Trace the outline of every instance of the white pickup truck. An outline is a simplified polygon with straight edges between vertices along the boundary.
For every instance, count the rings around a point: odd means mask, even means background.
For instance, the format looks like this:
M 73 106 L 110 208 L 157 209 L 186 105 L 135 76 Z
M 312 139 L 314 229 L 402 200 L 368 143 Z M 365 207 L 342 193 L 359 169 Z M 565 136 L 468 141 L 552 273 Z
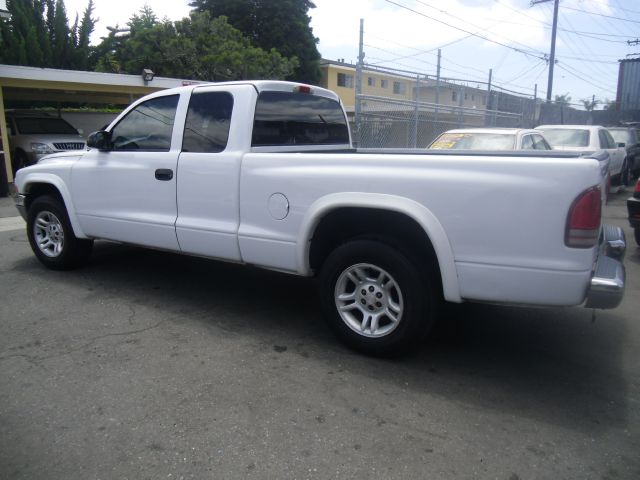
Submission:
M 103 239 L 259 266 L 302 276 L 319 276 L 320 301 L 330 325 L 348 345 L 370 354 L 396 354 L 418 345 L 434 321 L 441 301 L 456 302 L 470 301 L 547 306 L 585 305 L 592 308 L 615 308 L 624 294 L 624 235 L 621 229 L 601 225 L 603 170 L 597 160 L 560 152 L 474 154 L 470 152 L 374 152 L 353 150 L 345 114 L 336 94 L 321 88 L 276 81 L 249 81 L 191 86 L 154 93 L 134 103 L 105 129 L 89 136 L 87 151 L 55 154 L 17 172 L 17 205 L 27 224 L 28 239 L 36 256 L 45 266 L 55 269 L 70 269 L 88 259 L 94 239 Z

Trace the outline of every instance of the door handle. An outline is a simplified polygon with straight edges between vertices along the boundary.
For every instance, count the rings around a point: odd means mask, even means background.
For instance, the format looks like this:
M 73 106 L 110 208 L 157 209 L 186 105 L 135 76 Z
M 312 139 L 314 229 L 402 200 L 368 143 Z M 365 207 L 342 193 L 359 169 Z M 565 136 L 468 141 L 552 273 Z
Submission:
M 164 181 L 168 181 L 172 179 L 173 177 L 173 171 L 170 169 L 159 169 L 155 170 L 155 178 L 158 180 Z

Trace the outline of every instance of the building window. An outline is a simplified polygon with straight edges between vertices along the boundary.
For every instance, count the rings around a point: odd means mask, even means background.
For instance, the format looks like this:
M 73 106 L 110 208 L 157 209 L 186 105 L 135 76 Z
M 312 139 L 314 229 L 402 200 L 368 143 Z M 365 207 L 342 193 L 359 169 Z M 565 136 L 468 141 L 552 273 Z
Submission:
M 393 93 L 396 94 L 405 94 L 406 92 L 406 86 L 404 83 L 400 82 L 394 82 L 393 85 Z
M 353 75 L 342 73 L 338 73 L 337 76 L 337 83 L 339 87 L 352 88 L 353 88 Z
M 386 88 L 384 89 L 388 88 L 388 80 L 384 79 L 381 79 L 380 85 L 381 83 L 381 88 Z
M 464 100 L 467 100 L 468 99 L 468 95 L 466 92 L 464 95 Z
M 471 99 L 473 101 L 475 101 L 475 94 L 472 94 Z
M 487 98 L 486 96 L 482 96 L 482 105 L 485 106 L 486 104 Z
M 368 86 L 375 87 L 376 85 L 376 79 L 373 77 L 368 77 L 368 78 L 367 82 Z
M 453 90 L 455 91 L 452 91 L 452 101 L 455 102 L 459 99 L 458 98 L 457 91 Z

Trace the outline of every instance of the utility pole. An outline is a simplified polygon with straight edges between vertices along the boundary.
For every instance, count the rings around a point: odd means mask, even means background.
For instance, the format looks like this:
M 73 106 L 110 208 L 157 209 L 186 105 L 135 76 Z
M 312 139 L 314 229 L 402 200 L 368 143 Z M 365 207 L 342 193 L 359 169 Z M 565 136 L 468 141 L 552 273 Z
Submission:
M 419 123 L 419 107 L 420 85 L 420 74 L 416 75 L 415 97 L 414 116 L 414 120 L 412 138 L 412 147 L 417 148 L 418 129 Z
M 356 67 L 355 104 L 355 120 L 356 138 L 357 146 L 360 146 L 361 142 L 361 100 L 360 96 L 362 93 L 362 77 L 365 53 L 363 49 L 364 23 L 364 19 L 360 19 L 359 46 L 359 50 L 358 61 Z
M 549 70 L 547 91 L 546 102 L 549 103 L 551 102 L 552 91 L 553 81 L 553 76 L 555 61 L 555 53 L 556 41 L 557 25 L 559 4 L 559 0 L 531 0 L 531 6 L 550 1 L 554 1 L 554 9 L 552 29 L 551 47 L 550 51 L 549 60 Z
M 438 114 L 439 108 L 438 108 L 440 97 L 439 99 L 440 90 L 440 86 L 441 64 L 441 49 L 438 49 L 437 60 L 437 74 L 436 79 L 435 102 L 435 122 L 438 123 Z
M 532 127 L 535 127 L 536 125 L 537 102 L 537 89 L 538 87 L 537 82 L 534 86 L 533 108 L 532 123 Z
M 491 95 L 492 81 L 492 69 L 490 69 L 489 74 L 487 92 L 487 99 L 485 107 L 485 126 L 489 126 L 491 122 L 490 123 L 491 115 L 491 106 L 492 102 L 491 99 L 492 93 Z

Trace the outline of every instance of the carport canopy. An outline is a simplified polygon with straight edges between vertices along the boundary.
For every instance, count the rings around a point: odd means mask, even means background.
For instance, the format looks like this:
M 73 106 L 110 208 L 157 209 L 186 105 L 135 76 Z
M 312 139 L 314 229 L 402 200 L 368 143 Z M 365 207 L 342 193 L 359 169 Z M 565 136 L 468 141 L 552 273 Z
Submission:
M 0 65 L 0 128 L 8 183 L 13 182 L 13 176 L 5 115 L 5 101 L 17 100 L 38 102 L 45 101 L 60 103 L 84 103 L 114 105 L 127 105 L 136 99 L 155 91 L 197 83 L 193 81 L 154 76 L 150 81 L 143 80 L 143 75 L 130 75 L 94 72 L 5 65 Z

